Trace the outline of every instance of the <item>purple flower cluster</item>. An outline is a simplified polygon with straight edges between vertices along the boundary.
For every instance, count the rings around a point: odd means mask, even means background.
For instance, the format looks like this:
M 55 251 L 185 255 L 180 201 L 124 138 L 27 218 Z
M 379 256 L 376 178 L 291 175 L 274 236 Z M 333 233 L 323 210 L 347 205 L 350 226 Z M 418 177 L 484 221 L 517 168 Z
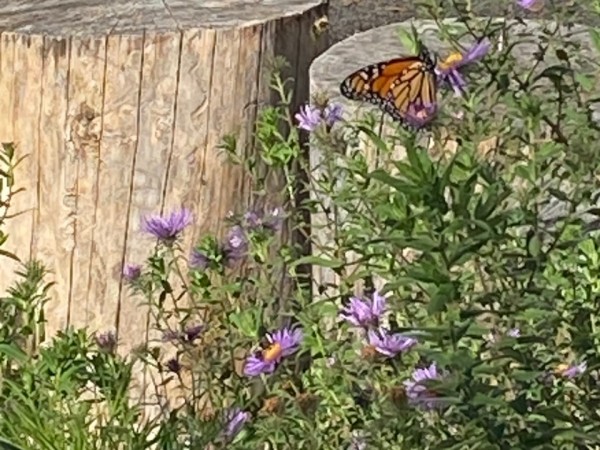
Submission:
M 100 350 L 106 353 L 114 353 L 117 347 L 117 338 L 114 332 L 110 331 L 105 332 L 101 333 L 95 335 L 95 340 L 96 344 Z
M 295 116 L 299 128 L 311 132 L 313 132 L 319 125 L 323 124 L 327 127 L 330 128 L 336 123 L 342 120 L 342 115 L 343 111 L 341 105 L 333 103 L 329 103 L 323 108 L 314 105 L 306 104 L 300 107 L 300 111 Z
M 417 344 L 417 340 L 400 333 L 390 333 L 387 329 L 380 328 L 377 330 L 368 330 L 368 342 L 378 353 L 387 357 L 392 358 L 401 353 L 407 352 Z
M 275 208 L 264 213 L 260 211 L 249 211 L 243 215 L 242 225 L 249 231 L 262 231 L 275 232 L 280 230 L 284 219 L 283 211 L 279 208 Z
M 437 381 L 439 382 L 443 377 L 439 372 L 435 363 L 432 363 L 428 368 L 421 368 L 414 370 L 410 379 L 403 382 L 406 394 L 410 403 L 428 409 L 432 409 L 442 405 L 438 394 L 431 388 L 431 384 Z
M 422 128 L 433 120 L 437 114 L 438 110 L 438 106 L 437 103 L 428 104 L 424 105 L 419 105 L 412 103 L 408 108 L 404 118 L 407 124 L 416 129 Z
M 203 270 L 207 268 L 209 264 L 209 258 L 205 253 L 198 249 L 193 249 L 190 256 L 189 262 L 189 266 L 193 269 L 199 270 Z
M 340 318 L 352 325 L 367 330 L 368 344 L 376 352 L 381 355 L 392 358 L 401 353 L 405 353 L 418 343 L 415 339 L 400 333 L 393 333 L 387 329 L 379 325 L 386 311 L 386 299 L 375 290 L 371 299 L 367 298 L 351 297 L 350 301 L 340 314 Z

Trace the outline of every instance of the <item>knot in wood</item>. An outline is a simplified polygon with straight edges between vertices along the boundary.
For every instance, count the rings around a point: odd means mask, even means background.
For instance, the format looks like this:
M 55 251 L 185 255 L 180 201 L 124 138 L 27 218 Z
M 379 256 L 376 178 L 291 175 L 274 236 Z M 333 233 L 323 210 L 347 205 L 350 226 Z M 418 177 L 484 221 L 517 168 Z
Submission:
M 74 152 L 77 157 L 83 157 L 90 155 L 97 157 L 99 153 L 101 125 L 101 119 L 100 114 L 84 103 L 80 107 L 80 112 L 73 118 L 70 129 L 72 143 Z

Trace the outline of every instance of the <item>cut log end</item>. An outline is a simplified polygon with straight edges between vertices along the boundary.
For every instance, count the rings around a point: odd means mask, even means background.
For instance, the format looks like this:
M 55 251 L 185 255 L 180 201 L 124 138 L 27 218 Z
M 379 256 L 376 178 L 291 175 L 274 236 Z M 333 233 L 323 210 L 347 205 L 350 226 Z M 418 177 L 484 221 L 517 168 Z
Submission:
M 255 25 L 278 19 L 296 16 L 319 6 L 322 2 L 318 0 L 210 0 L 206 1 L 190 0 L 83 0 L 66 2 L 62 0 L 4 0 L 0 6 L 0 31 L 12 31 L 25 34 L 38 34 L 61 37 L 141 33 L 145 31 L 158 32 L 213 27 L 237 27 Z

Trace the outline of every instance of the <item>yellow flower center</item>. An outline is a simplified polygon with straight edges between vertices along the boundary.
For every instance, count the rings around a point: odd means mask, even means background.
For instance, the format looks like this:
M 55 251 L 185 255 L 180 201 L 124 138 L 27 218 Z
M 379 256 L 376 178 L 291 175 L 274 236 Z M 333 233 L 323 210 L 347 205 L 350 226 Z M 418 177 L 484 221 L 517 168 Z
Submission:
M 446 70 L 448 69 L 454 65 L 462 61 L 463 57 L 463 55 L 459 52 L 453 52 L 443 61 L 439 62 L 439 66 L 442 70 Z
M 263 351 L 262 356 L 264 361 L 267 362 L 271 362 L 275 360 L 279 357 L 281 356 L 283 350 L 281 345 L 280 344 L 276 342 L 271 345 Z
M 555 370 L 555 373 L 560 374 L 562 375 L 569 367 L 569 365 L 567 364 L 562 363 L 558 365 Z

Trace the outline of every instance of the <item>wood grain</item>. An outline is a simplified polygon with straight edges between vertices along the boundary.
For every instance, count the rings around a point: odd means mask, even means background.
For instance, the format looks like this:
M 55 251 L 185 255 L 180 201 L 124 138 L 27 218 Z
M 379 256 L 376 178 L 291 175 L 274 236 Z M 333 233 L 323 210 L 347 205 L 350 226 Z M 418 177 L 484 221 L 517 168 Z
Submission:
M 187 207 L 196 219 L 181 241 L 186 253 L 204 233 L 225 234 L 224 217 L 229 211 L 243 212 L 250 203 L 250 182 L 238 167 L 229 164 L 218 147 L 224 134 L 233 133 L 248 156 L 254 152 L 254 121 L 260 108 L 276 101 L 269 87 L 270 61 L 278 55 L 290 62 L 288 75 L 297 79 L 293 107 L 308 99 L 308 65 L 327 46 L 327 34 L 314 41 L 298 30 L 307 30 L 327 9 L 321 1 L 287 0 L 242 1 L 152 0 L 71 0 L 6 0 L 0 6 L 0 142 L 16 142 L 18 157 L 29 155 L 17 171 L 17 187 L 25 188 L 11 206 L 12 213 L 23 212 L 5 225 L 9 238 L 6 248 L 25 259 L 38 258 L 49 267 L 54 284 L 46 311 L 48 337 L 67 326 L 88 327 L 90 332 L 114 330 L 119 338 L 119 351 L 125 353 L 158 334 L 149 324 L 148 311 L 123 281 L 122 270 L 126 263 L 144 263 L 156 242 L 140 232 L 141 217 Z M 15 263 L 1 259 L 0 292 L 14 281 Z

